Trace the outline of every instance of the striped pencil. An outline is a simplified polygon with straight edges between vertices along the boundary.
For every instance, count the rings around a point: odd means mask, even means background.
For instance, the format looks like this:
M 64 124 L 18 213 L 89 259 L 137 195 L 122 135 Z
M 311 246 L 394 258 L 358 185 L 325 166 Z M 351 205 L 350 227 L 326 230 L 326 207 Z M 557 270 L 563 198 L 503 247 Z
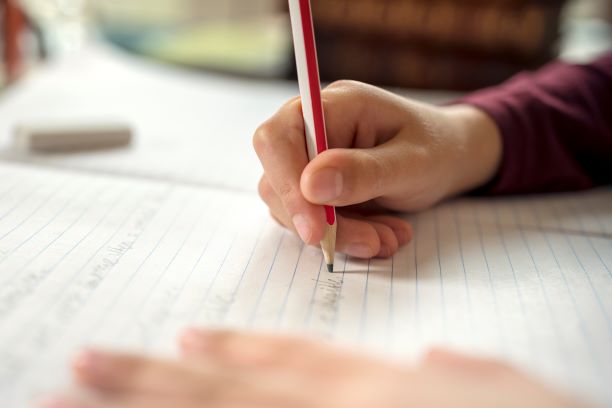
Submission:
M 328 147 L 323 109 L 322 105 L 319 73 L 312 16 L 310 0 L 289 0 L 289 5 L 298 77 L 305 128 L 305 136 L 309 159 L 313 160 L 317 155 L 325 151 Z M 330 206 L 325 206 L 326 220 L 327 224 L 325 234 L 321 244 L 328 271 L 333 272 L 336 241 L 337 222 L 335 208 Z

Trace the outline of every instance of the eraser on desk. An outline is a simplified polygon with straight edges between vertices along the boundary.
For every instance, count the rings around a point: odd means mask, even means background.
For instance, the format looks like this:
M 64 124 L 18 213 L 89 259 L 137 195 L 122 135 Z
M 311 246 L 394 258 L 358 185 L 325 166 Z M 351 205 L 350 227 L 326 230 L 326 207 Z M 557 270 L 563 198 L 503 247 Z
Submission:
M 62 152 L 99 149 L 118 147 L 130 144 L 132 137 L 132 131 L 129 125 L 119 122 L 57 122 L 41 123 L 22 124 L 16 127 L 14 137 L 15 147 L 22 150 L 53 152 Z

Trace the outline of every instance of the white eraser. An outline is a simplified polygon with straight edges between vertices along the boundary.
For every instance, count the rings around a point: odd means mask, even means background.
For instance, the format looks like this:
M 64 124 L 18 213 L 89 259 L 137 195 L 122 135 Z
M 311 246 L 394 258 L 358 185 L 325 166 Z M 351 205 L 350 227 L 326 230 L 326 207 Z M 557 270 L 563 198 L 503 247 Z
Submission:
M 40 122 L 20 125 L 15 128 L 14 141 L 15 147 L 21 150 L 27 150 L 53 152 L 59 152 L 98 149 L 110 148 L 128 145 L 132 138 L 132 131 L 129 125 L 119 122 L 54 122 L 44 123 Z

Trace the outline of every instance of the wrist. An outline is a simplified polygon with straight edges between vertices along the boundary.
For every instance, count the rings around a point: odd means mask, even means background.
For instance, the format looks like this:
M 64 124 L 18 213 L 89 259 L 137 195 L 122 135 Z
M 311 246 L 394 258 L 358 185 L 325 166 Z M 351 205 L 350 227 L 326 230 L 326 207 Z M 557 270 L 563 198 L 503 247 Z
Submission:
M 495 121 L 485 112 L 475 107 L 468 105 L 456 105 L 443 108 L 445 114 L 448 119 L 449 131 L 449 136 L 452 145 L 449 162 L 450 167 L 448 173 L 450 178 L 449 189 L 447 196 L 452 196 L 464 193 L 479 188 L 491 181 L 498 172 L 502 159 L 502 152 L 503 148 L 501 134 Z

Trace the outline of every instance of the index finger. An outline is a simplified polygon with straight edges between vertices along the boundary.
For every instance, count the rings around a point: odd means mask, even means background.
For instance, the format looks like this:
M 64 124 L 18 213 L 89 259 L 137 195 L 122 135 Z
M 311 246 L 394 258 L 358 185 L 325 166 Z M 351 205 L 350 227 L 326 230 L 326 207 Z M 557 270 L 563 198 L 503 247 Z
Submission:
M 295 98 L 286 104 L 271 118 L 258 128 L 253 138 L 253 145 L 263 167 L 267 178 L 271 186 L 281 200 L 294 225 L 296 230 L 304 242 L 311 244 L 317 244 L 323 238 L 325 226 L 325 215 L 323 207 L 312 204 L 303 197 L 300 187 L 301 174 L 308 163 L 304 134 L 304 125 L 299 97 Z

